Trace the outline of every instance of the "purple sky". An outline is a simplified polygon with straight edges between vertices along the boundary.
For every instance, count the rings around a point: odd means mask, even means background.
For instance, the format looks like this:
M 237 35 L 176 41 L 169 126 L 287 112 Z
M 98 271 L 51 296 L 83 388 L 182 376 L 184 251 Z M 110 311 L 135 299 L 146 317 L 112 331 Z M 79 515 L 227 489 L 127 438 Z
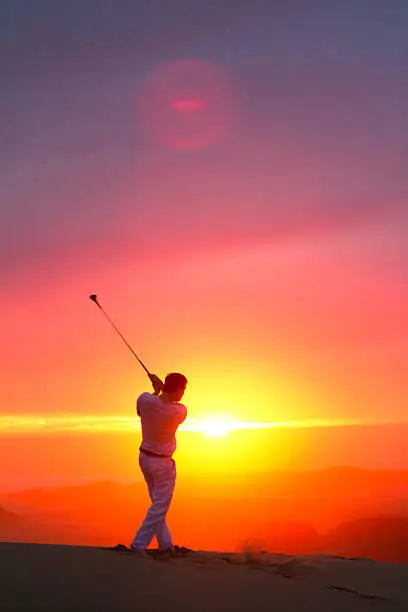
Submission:
M 72 0 L 3 0 L 0 5 L 1 75 L 0 191 L 2 220 L 0 231 L 0 262 L 4 288 L 13 288 L 13 277 L 23 279 L 27 265 L 42 262 L 47 273 L 69 263 L 71 254 L 102 243 L 105 256 L 131 244 L 155 250 L 158 232 L 171 226 L 178 240 L 184 240 L 186 252 L 207 243 L 209 234 L 227 242 L 267 240 L 309 231 L 337 232 L 351 224 L 369 224 L 373 217 L 383 218 L 389 242 L 393 244 L 393 228 L 407 228 L 408 160 L 408 5 L 405 0 L 349 0 L 280 2 L 223 0 L 199 2 Z M 165 149 L 149 139 L 138 124 L 134 109 L 135 95 L 144 79 L 160 62 L 189 58 L 208 61 L 227 71 L 233 81 L 240 113 L 230 137 L 209 149 L 185 152 Z M 407 248 L 398 236 L 398 274 L 407 275 Z M 155 232 L 146 242 L 146 229 L 154 224 Z

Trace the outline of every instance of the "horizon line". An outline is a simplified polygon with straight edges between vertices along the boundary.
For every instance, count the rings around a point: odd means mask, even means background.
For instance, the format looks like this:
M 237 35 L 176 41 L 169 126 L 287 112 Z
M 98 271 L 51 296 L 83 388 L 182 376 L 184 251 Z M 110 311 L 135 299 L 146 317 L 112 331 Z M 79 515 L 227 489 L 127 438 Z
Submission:
M 141 432 L 140 421 L 134 417 L 110 415 L 53 415 L 49 416 L 37 415 L 5 415 L 0 415 L 0 435 L 22 435 L 33 434 L 46 435 L 62 433 L 79 434 L 106 433 L 120 433 Z M 242 421 L 237 419 L 213 416 L 205 419 L 188 418 L 179 428 L 179 433 L 200 433 L 204 435 L 221 435 L 246 430 L 293 429 L 381 426 L 399 425 L 406 426 L 408 422 L 400 421 L 388 421 L 377 419 L 301 419 L 285 421 Z

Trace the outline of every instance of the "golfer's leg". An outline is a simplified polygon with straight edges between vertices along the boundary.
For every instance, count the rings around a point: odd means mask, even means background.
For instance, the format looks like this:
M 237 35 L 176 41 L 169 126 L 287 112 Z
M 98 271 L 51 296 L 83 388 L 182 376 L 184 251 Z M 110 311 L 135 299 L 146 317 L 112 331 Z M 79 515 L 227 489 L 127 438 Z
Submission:
M 173 547 L 172 537 L 167 525 L 166 520 L 164 520 L 158 527 L 155 534 L 157 539 L 159 550 L 165 550 Z
M 157 539 L 158 545 L 160 550 L 165 550 L 173 547 L 172 538 L 166 522 L 166 517 L 164 517 L 163 521 L 159 524 L 156 530 L 155 534 Z M 167 489 L 165 493 L 166 498 L 169 499 L 168 506 L 169 507 L 173 496 L 175 484 L 176 476 L 176 472 L 175 463 L 173 460 L 169 466 L 169 471 L 166 483 Z
M 133 547 L 138 549 L 145 548 L 149 545 L 154 535 L 156 534 L 160 550 L 172 547 L 171 535 L 165 523 L 165 518 L 172 499 L 175 481 L 175 469 L 172 461 L 170 462 L 161 462 L 153 467 L 151 473 L 152 477 L 151 496 L 153 502 L 132 544 Z
M 146 516 L 141 526 L 137 532 L 131 544 L 131 547 L 143 550 L 148 547 L 150 543 L 154 536 L 154 532 L 150 530 L 145 528 Z M 149 461 L 145 458 L 140 459 L 140 466 L 146 482 L 148 488 L 149 496 L 153 503 L 153 480 L 150 468 Z

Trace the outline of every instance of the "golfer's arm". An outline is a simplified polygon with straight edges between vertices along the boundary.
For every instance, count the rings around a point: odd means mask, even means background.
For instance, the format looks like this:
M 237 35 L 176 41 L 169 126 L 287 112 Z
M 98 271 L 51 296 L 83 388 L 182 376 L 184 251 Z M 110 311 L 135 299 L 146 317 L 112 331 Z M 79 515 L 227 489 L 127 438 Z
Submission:
M 152 384 L 154 392 L 153 395 L 159 395 L 163 388 L 163 383 L 160 378 L 156 375 L 155 374 L 151 374 L 150 373 L 149 378 Z
M 139 401 L 140 397 L 138 397 L 136 403 L 136 410 L 137 414 L 140 418 L 141 415 L 140 410 L 140 403 Z

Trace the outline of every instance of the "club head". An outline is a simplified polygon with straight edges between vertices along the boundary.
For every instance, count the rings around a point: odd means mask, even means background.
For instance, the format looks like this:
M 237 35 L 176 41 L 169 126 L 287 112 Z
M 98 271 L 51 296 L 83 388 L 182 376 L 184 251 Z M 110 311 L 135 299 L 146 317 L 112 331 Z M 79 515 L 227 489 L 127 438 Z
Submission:
M 97 295 L 95 294 L 91 294 L 89 297 L 90 299 L 96 303 L 97 303 Z

